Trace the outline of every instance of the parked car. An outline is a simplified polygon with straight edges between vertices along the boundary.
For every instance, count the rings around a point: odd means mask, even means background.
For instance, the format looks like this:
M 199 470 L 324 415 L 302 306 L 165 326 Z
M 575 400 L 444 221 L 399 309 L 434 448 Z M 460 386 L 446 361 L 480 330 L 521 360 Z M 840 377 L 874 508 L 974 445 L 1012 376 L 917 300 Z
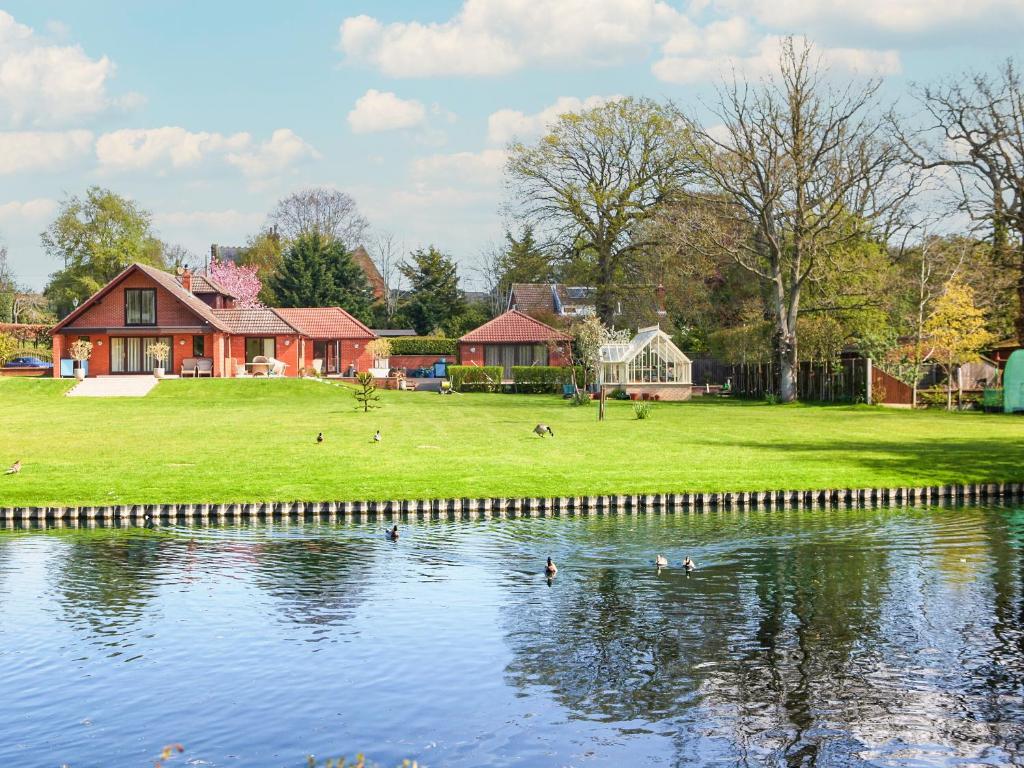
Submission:
M 10 368 L 52 368 L 53 364 L 34 356 L 20 356 L 9 359 L 3 367 Z

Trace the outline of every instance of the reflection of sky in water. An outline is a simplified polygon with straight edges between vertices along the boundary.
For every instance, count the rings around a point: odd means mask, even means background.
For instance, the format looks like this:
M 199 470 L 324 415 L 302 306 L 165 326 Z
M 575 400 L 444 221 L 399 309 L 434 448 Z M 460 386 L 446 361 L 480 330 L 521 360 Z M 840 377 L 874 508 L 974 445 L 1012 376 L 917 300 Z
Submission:
M 477 522 L 409 522 L 397 544 L 384 539 L 380 524 L 276 523 L 250 525 L 6 532 L 0 541 L 0 764 L 139 764 L 173 740 L 185 743 L 188 757 L 219 765 L 302 765 L 304 754 L 341 755 L 363 750 L 387 766 L 409 756 L 431 765 L 861 765 L 1005 764 L 1024 760 L 1023 512 L 963 509 L 695 514 Z M 550 586 L 539 571 L 549 553 L 561 568 Z M 700 567 L 689 579 L 678 564 L 689 553 Z M 658 573 L 652 565 L 655 553 L 667 554 L 673 566 Z

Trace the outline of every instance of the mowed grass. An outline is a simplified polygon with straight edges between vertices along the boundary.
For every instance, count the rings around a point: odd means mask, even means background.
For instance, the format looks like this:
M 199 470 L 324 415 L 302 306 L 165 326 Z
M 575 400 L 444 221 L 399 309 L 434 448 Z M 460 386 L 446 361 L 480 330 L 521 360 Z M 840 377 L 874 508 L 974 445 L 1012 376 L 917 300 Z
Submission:
M 0 465 L 23 460 L 21 475 L 0 477 L 0 506 L 476 497 L 903 486 L 1024 480 L 1024 418 L 998 415 L 915 412 L 860 406 L 769 406 L 758 403 L 698 399 L 689 403 L 655 403 L 650 420 L 635 420 L 631 403 L 609 402 L 607 420 L 597 422 L 597 406 L 574 408 L 555 396 L 382 392 L 381 408 L 368 414 L 357 412 L 350 389 L 314 382 L 290 380 L 165 380 L 145 399 L 65 398 L 70 382 L 0 378 Z M 531 430 L 539 421 L 551 425 L 556 436 L 539 439 Z M 379 427 L 384 441 L 376 446 L 371 437 Z M 327 436 L 322 446 L 314 442 L 318 430 Z

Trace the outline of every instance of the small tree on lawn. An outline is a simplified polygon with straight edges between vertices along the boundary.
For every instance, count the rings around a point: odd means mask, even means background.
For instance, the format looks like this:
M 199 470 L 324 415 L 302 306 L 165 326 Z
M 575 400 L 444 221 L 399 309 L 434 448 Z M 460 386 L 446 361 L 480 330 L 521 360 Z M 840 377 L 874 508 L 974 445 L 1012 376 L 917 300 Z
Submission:
M 952 410 L 952 380 L 954 368 L 979 359 L 981 350 L 994 339 L 986 328 L 984 311 L 976 306 L 973 289 L 956 278 L 946 284 L 944 293 L 936 300 L 933 312 L 927 323 L 926 332 L 934 347 L 936 359 L 941 360 L 947 374 L 947 409 Z
M 377 404 L 381 397 L 377 393 L 374 378 L 371 373 L 365 371 L 356 373 L 356 380 L 357 386 L 353 393 L 357 402 L 357 411 L 360 407 L 366 414 L 370 409 L 381 407 Z

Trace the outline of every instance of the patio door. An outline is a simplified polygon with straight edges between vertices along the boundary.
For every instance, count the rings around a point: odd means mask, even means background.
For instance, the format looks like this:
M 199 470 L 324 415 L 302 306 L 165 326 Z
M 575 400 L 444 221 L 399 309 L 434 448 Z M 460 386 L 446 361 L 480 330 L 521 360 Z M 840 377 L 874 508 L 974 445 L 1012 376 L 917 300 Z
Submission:
M 174 371 L 173 355 L 174 349 L 172 337 L 110 337 L 110 371 L 114 374 L 151 374 L 157 366 L 157 362 L 147 351 L 152 344 L 162 342 L 168 345 L 170 351 L 164 366 L 167 371 Z
M 326 374 L 336 374 L 340 372 L 340 342 L 337 340 L 314 340 L 313 357 L 322 360 L 322 371 Z

